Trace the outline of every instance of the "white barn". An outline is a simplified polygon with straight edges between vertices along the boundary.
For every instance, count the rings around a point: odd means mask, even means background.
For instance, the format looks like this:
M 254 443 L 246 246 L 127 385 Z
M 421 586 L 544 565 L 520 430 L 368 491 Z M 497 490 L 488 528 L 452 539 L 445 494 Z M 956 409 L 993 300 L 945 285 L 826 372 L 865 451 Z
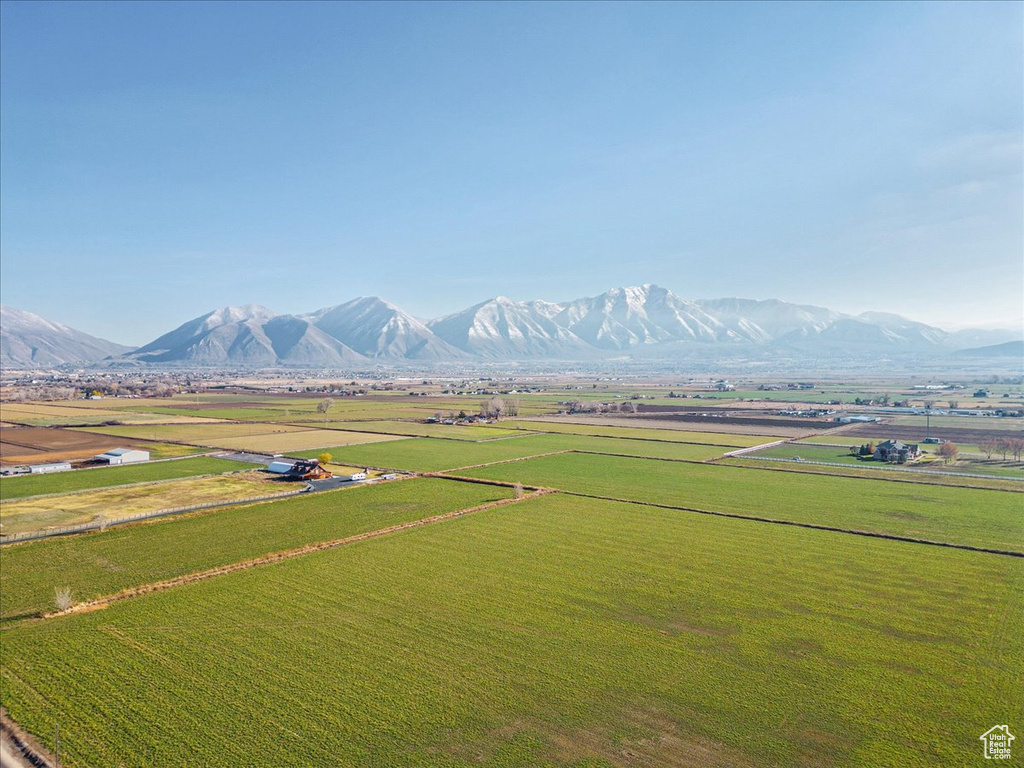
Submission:
M 144 462 L 151 460 L 149 451 L 126 448 L 116 448 L 94 457 L 98 461 L 104 461 L 111 465 L 115 465 Z
M 29 470 L 31 474 L 42 474 L 65 471 L 69 471 L 72 469 L 72 465 L 67 462 L 56 463 L 37 465 L 30 465 Z

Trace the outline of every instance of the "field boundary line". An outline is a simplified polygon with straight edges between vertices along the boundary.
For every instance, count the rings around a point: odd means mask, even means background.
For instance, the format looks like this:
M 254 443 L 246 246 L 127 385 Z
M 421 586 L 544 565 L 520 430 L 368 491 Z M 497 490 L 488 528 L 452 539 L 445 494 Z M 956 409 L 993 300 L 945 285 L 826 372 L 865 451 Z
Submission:
M 872 465 L 864 468 L 870 471 L 883 471 L 899 472 L 917 475 L 937 475 L 953 477 L 967 477 L 975 479 L 987 479 L 1008 480 L 1014 482 L 1024 482 L 1024 477 L 1000 476 L 961 472 L 954 472 L 939 470 L 916 469 L 909 467 L 904 467 L 885 465 Z M 767 457 L 747 456 L 742 458 L 761 461 L 798 464 L 808 464 L 821 466 L 847 468 L 861 468 L 854 464 L 845 464 L 837 462 L 828 462 L 809 459 L 794 459 L 778 457 Z
M 572 492 L 559 489 L 555 492 L 578 497 L 611 501 L 643 506 L 758 522 L 848 534 L 866 537 L 912 543 L 1013 557 L 1024 558 L 1024 551 L 1003 550 L 966 544 L 938 541 L 878 532 L 850 529 L 821 524 L 786 520 L 753 515 L 647 502 L 579 492 Z
M 576 452 L 572 449 L 564 449 L 562 450 L 549 452 L 527 456 L 511 458 L 492 462 L 487 462 L 479 464 L 462 466 L 449 469 L 439 470 L 437 472 L 452 472 L 498 465 L 511 463 L 544 457 Z M 510 439 L 508 438 L 498 438 L 501 439 Z
M 930 485 L 977 490 L 987 490 L 1014 493 L 1024 493 L 1024 488 L 988 487 L 955 483 L 930 483 L 922 479 L 933 476 L 957 478 L 962 477 L 991 481 L 1000 481 L 1021 482 L 1017 479 L 990 475 L 923 471 L 902 471 L 899 476 L 891 475 L 887 477 L 881 475 L 893 468 L 875 470 L 875 469 L 846 464 L 828 464 L 820 462 L 804 461 L 797 462 L 784 459 L 745 457 L 737 457 L 742 460 L 786 464 L 797 469 L 785 469 L 771 465 L 759 466 L 721 463 L 720 460 L 703 462 L 726 467 L 765 471 L 786 472 L 879 481 Z M 803 465 L 833 467 L 850 470 L 859 470 L 863 472 L 879 472 L 879 477 L 874 477 L 861 474 L 832 474 L 809 471 L 798 469 Z
M 297 557 L 399 532 L 404 530 L 450 520 L 477 512 L 529 500 L 555 491 L 548 489 L 536 489 L 519 498 L 512 497 L 396 525 L 343 538 L 319 542 L 189 574 L 132 588 L 115 594 L 76 604 L 63 611 L 50 612 L 26 621 L 35 622 L 66 615 L 104 609 L 114 602 L 155 592 L 263 565 L 272 564 Z

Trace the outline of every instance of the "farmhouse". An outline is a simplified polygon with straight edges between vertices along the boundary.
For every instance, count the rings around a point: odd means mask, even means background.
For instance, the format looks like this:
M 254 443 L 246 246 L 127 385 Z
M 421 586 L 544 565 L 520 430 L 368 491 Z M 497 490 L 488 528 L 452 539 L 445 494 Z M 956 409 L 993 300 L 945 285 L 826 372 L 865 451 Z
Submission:
M 283 475 L 286 479 L 305 480 L 323 479 L 332 477 L 332 473 L 325 468 L 315 459 L 301 459 L 293 461 L 274 461 L 266 468 L 271 472 Z
M 116 448 L 94 457 L 95 461 L 105 462 L 110 465 L 116 465 L 145 462 L 150 460 L 150 454 L 148 451 L 126 448 Z
M 907 444 L 897 440 L 893 439 L 881 443 L 876 446 L 873 457 L 877 460 L 901 464 L 916 460 L 920 455 L 919 445 L 915 444 Z

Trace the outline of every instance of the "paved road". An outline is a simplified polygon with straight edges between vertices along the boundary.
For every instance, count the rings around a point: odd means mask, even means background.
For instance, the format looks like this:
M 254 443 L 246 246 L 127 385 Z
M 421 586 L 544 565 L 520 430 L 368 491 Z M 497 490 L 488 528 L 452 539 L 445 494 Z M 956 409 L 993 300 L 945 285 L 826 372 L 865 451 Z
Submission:
M 234 453 L 225 453 L 217 454 L 213 457 L 233 461 L 261 464 L 267 466 L 277 459 L 269 455 L 243 452 L 238 452 Z
M 331 490 L 343 487 L 348 487 L 360 485 L 367 481 L 349 481 L 339 477 L 326 478 L 328 479 L 307 481 L 313 492 Z
M 20 753 L 9 744 L 5 734 L 0 737 L 0 768 L 31 768 L 30 763 L 22 757 Z

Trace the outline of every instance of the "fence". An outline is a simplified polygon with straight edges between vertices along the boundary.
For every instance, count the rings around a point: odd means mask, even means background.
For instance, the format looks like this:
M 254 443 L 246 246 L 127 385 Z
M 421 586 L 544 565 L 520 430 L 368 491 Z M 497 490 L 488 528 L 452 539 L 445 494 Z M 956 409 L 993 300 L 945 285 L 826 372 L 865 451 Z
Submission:
M 41 531 L 34 531 L 0 536 L 0 544 L 4 544 L 37 539 L 67 535 L 92 530 L 102 530 L 108 527 L 146 519 L 189 512 L 293 497 L 308 492 L 309 486 L 298 490 L 266 496 L 252 497 L 208 504 L 201 504 L 170 508 L 149 512 L 145 512 L 112 520 L 93 521 L 79 524 L 51 528 Z

